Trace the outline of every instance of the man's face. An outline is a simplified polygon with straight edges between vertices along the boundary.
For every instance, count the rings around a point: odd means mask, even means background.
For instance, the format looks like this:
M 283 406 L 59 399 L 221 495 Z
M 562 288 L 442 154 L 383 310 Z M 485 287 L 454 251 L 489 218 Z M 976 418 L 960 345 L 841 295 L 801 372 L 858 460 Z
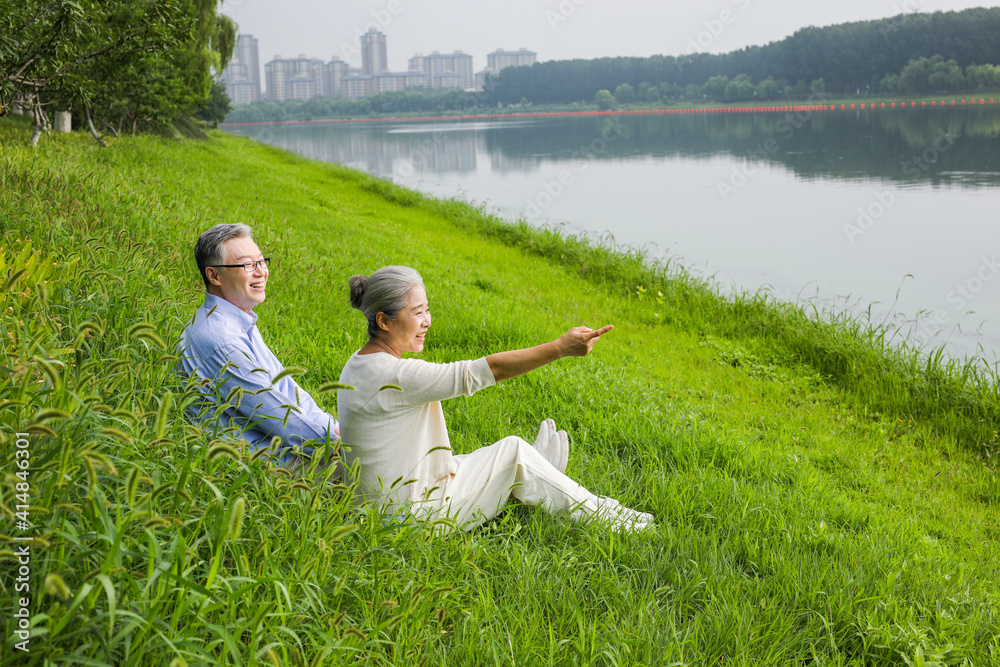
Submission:
M 252 272 L 246 272 L 242 267 L 230 268 L 222 268 L 206 267 L 206 274 L 212 286 L 208 291 L 232 303 L 245 312 L 249 314 L 254 307 L 266 300 L 265 289 L 269 273 L 265 264 L 258 264 Z M 223 264 L 238 264 L 263 259 L 263 255 L 251 238 L 232 238 L 223 244 Z

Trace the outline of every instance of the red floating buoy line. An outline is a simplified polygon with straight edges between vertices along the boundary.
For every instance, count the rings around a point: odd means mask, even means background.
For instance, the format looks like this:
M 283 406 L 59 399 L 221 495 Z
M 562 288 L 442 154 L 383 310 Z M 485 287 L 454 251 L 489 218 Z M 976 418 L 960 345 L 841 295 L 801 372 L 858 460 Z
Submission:
M 714 114 L 734 114 L 753 113 L 834 111 L 839 109 L 837 104 L 799 104 L 795 105 L 762 105 L 702 108 L 609 110 L 600 111 L 530 112 L 522 112 L 495 114 L 403 116 L 395 117 L 375 117 L 253 122 L 219 123 L 221 127 L 338 123 L 379 122 L 489 120 L 575 116 L 667 115 Z M 952 99 L 947 104 L 945 100 L 931 100 L 930 107 L 966 105 L 967 99 Z M 859 110 L 887 109 L 886 102 L 857 104 Z M 888 108 L 917 108 L 917 101 L 901 102 L 890 101 Z M 996 98 L 968 100 L 971 105 L 996 105 Z M 856 104 L 840 103 L 839 110 L 856 110 Z M 922 100 L 919 107 L 927 107 L 927 102 Z

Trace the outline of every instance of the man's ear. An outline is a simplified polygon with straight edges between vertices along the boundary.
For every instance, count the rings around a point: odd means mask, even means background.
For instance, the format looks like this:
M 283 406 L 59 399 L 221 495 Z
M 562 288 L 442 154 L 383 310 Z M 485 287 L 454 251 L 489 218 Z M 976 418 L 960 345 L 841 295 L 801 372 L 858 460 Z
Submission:
M 205 267 L 205 274 L 208 281 L 211 285 L 217 286 L 221 286 L 221 281 L 219 277 L 219 272 L 213 267 Z

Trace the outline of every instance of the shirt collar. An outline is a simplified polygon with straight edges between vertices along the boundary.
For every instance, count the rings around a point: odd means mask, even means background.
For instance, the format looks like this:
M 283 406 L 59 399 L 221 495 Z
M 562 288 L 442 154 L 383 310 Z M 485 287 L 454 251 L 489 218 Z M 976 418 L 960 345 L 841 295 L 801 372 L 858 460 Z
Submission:
M 248 314 L 222 297 L 206 292 L 205 297 L 204 308 L 208 311 L 215 310 L 215 312 L 228 318 L 236 321 L 243 330 L 247 332 L 255 325 L 258 318 L 257 314 L 252 311 Z

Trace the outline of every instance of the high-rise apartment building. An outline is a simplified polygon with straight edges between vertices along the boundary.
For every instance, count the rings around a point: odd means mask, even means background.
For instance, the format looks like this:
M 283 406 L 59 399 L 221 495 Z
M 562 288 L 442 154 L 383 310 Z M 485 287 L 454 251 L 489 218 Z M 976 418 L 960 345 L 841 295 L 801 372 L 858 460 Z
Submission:
M 249 34 L 239 34 L 237 39 L 232 58 L 220 77 L 226 84 L 227 95 L 234 104 L 246 104 L 261 99 L 261 88 L 258 44 L 258 40 Z
M 326 64 L 326 87 L 328 96 L 334 98 L 347 96 L 346 85 L 345 87 L 344 79 L 349 76 L 349 64 L 334 55 L 329 63 Z
M 309 59 L 304 54 L 294 59 L 284 59 L 279 56 L 265 65 L 265 74 L 268 99 L 273 101 L 298 100 L 307 100 L 312 98 L 329 96 L 326 66 L 321 59 Z
M 359 75 L 350 76 L 345 78 L 343 82 L 344 86 L 344 96 L 354 99 L 365 97 L 371 95 L 371 77 Z
M 499 49 L 487 55 L 487 67 L 475 74 L 475 88 L 481 91 L 484 87 L 487 75 L 495 76 L 502 70 L 508 67 L 533 65 L 537 60 L 537 53 L 522 47 L 517 51 L 506 51 Z
M 326 64 L 320 59 L 309 59 L 308 65 L 306 66 L 309 78 L 313 81 L 314 88 L 313 93 L 309 98 L 296 98 L 299 99 L 309 99 L 312 97 L 332 97 L 332 93 L 328 88 L 328 81 L 326 75 Z
M 505 51 L 499 48 L 495 51 L 487 55 L 487 69 L 498 72 L 507 67 L 518 66 L 529 66 L 535 63 L 537 58 L 537 53 L 522 47 L 517 51 Z
M 360 41 L 362 57 L 362 75 L 372 75 L 388 71 L 387 50 L 387 43 L 386 36 L 373 27 L 360 37 Z
M 474 82 L 472 56 L 459 51 L 449 54 L 442 54 L 436 51 L 427 57 L 419 53 L 409 60 L 409 74 L 422 74 L 422 87 L 437 89 L 448 89 L 452 88 L 471 89 Z

